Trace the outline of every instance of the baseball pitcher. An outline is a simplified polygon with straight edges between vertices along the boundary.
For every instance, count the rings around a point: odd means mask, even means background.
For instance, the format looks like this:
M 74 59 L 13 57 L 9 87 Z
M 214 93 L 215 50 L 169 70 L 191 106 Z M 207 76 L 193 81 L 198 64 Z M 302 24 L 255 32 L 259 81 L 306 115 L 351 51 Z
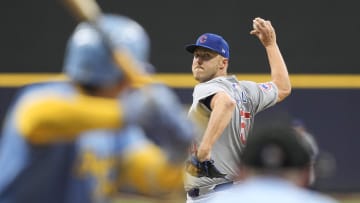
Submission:
M 256 114 L 286 98 L 291 93 L 291 86 L 286 66 L 276 42 L 275 32 L 270 22 L 261 18 L 254 18 L 253 23 L 253 29 L 250 34 L 257 36 L 267 51 L 271 72 L 271 81 L 263 83 L 257 83 L 250 81 L 240 81 L 234 76 L 227 76 L 227 70 L 230 56 L 228 43 L 219 35 L 211 33 L 205 33 L 198 38 L 195 44 L 186 46 L 186 50 L 193 54 L 192 72 L 195 79 L 200 82 L 194 89 L 192 106 L 189 111 L 189 116 L 199 125 L 199 131 L 196 136 L 186 168 L 188 172 L 185 182 L 185 189 L 187 193 L 187 202 L 206 202 L 211 194 L 232 184 L 237 176 L 240 162 L 240 156 L 253 127 L 254 119 Z

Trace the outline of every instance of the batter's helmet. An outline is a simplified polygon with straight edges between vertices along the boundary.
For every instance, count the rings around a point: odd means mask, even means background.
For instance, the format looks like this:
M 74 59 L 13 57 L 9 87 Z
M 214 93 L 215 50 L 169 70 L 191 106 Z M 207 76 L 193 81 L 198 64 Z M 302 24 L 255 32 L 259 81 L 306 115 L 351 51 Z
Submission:
M 99 87 L 105 87 L 113 85 L 124 77 L 123 73 L 119 69 L 113 60 L 110 51 L 105 45 L 103 39 L 96 30 L 87 23 L 80 23 L 75 30 L 68 42 L 65 54 L 64 69 L 65 73 L 73 80 L 78 83 L 85 85 L 89 85 Z M 109 36 L 111 43 L 117 47 L 122 49 L 126 49 L 139 64 L 146 69 L 146 65 L 150 66 L 148 63 L 150 44 L 149 38 L 143 27 L 133 20 L 127 17 L 107 14 L 102 16 L 99 20 L 99 28 Z

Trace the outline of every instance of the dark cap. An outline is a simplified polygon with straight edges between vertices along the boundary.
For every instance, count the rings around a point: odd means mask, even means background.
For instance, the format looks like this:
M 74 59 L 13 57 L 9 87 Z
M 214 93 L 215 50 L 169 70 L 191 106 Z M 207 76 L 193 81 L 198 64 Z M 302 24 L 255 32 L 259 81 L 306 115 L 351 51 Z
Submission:
M 241 157 L 244 165 L 259 169 L 273 169 L 296 168 L 301 168 L 307 166 L 310 162 L 310 156 L 306 148 L 301 141 L 296 131 L 290 126 L 273 126 L 271 127 L 266 127 L 259 130 L 249 137 L 246 148 L 244 150 Z
M 185 49 L 191 53 L 194 53 L 195 49 L 199 47 L 201 47 L 209 49 L 216 52 L 226 58 L 229 58 L 230 56 L 228 43 L 219 35 L 211 33 L 207 33 L 203 34 L 197 39 L 195 44 L 191 44 L 186 46 Z

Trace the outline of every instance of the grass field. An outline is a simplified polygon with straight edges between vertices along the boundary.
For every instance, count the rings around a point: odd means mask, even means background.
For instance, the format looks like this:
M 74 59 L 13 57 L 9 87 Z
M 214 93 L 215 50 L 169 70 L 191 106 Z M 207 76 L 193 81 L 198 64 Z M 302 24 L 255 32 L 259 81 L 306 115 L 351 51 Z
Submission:
M 360 203 L 360 198 L 356 198 L 352 199 L 340 200 L 339 199 L 340 203 Z
M 170 203 L 185 203 L 185 201 L 158 201 L 150 200 L 128 199 L 120 199 L 114 202 L 115 203 L 165 203 L 163 202 Z M 357 198 L 353 199 L 340 200 L 339 199 L 340 203 L 360 203 L 360 198 Z
M 360 199 L 354 199 L 350 200 L 344 200 L 340 202 L 342 203 L 360 203 Z
M 360 193 L 355 193 L 357 194 L 353 193 L 355 194 L 340 194 L 330 195 L 333 197 L 338 200 L 339 200 L 340 203 L 360 203 Z
M 158 200 L 147 198 L 142 197 L 126 196 L 128 197 L 123 197 L 119 198 L 115 201 L 112 203 L 185 203 L 185 200 L 180 198 L 175 200 Z M 360 203 L 360 194 L 345 194 L 347 195 L 341 194 L 337 194 L 333 195 L 329 195 L 336 199 L 341 203 Z

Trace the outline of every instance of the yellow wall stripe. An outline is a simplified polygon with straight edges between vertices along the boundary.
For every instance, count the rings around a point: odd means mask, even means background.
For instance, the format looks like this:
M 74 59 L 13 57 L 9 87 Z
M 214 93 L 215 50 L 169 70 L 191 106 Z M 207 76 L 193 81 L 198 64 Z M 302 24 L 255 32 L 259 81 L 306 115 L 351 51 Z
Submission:
M 348 88 L 353 89 L 353 88 L 360 89 L 360 74 L 291 74 L 291 80 L 293 88 L 310 89 L 315 88 L 346 89 Z M 49 80 L 54 79 L 58 80 L 62 80 L 66 79 L 66 76 L 62 74 L 48 73 L 4 73 L 0 75 L 0 87 L 17 87 L 31 83 L 36 82 Z M 160 73 L 154 75 L 155 79 L 165 83 L 170 86 L 176 88 L 191 88 L 198 83 L 193 79 L 192 74 L 178 73 Z M 270 74 L 236 74 L 237 78 L 241 80 L 249 80 L 259 82 L 264 82 L 270 80 Z
M 3 73 L 5 74 L 0 74 L 0 87 L 17 87 L 36 82 L 46 81 L 51 79 L 57 79 L 62 80 L 66 78 L 65 76 L 61 74 L 43 73 Z

